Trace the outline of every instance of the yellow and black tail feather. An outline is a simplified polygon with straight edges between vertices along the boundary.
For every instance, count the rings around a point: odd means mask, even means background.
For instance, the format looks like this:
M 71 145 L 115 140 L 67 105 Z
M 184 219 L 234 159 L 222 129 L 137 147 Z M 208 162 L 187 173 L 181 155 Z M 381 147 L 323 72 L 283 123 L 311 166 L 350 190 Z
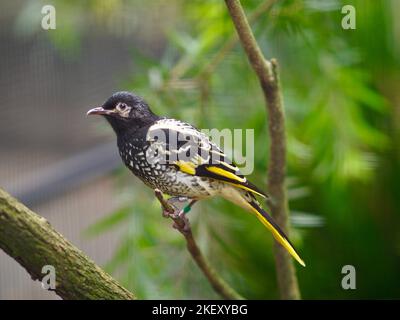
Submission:
M 264 210 L 260 206 L 255 199 L 248 202 L 251 208 L 251 210 L 257 217 L 272 233 L 274 237 L 303 267 L 305 267 L 305 264 L 298 254 L 288 238 L 285 234 L 269 214 Z

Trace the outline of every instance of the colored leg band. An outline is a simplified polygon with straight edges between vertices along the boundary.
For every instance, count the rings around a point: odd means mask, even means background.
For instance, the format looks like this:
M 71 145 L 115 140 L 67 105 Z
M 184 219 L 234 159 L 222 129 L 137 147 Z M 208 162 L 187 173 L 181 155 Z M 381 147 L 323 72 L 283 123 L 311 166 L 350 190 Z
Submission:
M 190 213 L 191 207 L 192 206 L 188 205 L 184 207 L 183 212 L 185 214 L 187 214 L 189 211 Z

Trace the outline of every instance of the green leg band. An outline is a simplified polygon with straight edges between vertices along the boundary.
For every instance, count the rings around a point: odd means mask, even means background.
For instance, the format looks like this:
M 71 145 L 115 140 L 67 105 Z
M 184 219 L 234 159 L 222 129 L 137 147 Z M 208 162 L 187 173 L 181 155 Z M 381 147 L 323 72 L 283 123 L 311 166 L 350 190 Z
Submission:
M 191 206 L 189 205 L 185 206 L 183 209 L 183 213 L 186 214 L 189 212 L 190 212 L 191 208 Z

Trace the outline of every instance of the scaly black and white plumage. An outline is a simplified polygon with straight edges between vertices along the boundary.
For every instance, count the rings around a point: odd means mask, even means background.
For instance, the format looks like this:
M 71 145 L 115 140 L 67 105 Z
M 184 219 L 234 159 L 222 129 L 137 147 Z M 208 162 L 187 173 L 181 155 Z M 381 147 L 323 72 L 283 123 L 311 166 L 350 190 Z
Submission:
M 102 106 L 89 110 L 87 114 L 97 114 L 105 116 L 117 135 L 117 142 L 120 155 L 126 166 L 150 188 L 160 190 L 164 193 L 173 196 L 185 197 L 195 200 L 199 200 L 215 196 L 221 196 L 252 213 L 270 230 L 275 238 L 301 265 L 305 265 L 285 234 L 270 216 L 261 207 L 255 196 L 256 195 L 266 198 L 268 196 L 249 181 L 240 172 L 239 168 L 227 158 L 221 149 L 204 134 L 191 125 L 174 119 L 160 117 L 154 114 L 143 99 L 129 92 L 116 92 Z

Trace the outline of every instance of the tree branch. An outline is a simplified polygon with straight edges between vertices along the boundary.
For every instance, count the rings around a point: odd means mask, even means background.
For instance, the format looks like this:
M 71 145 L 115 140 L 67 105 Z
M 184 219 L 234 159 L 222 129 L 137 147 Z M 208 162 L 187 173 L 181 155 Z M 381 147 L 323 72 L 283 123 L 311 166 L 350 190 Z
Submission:
M 130 300 L 135 299 L 134 295 L 123 287 L 119 283 L 106 273 L 78 249 L 69 242 L 60 234 L 42 217 L 33 212 L 0 188 L 0 248 L 17 261 L 31 276 L 33 280 L 41 280 L 44 275 L 42 271 L 43 266 L 50 265 L 54 267 L 56 272 L 56 286 L 55 291 L 62 299 L 101 299 Z
M 176 214 L 176 209 L 163 198 L 162 192 L 156 189 L 155 194 L 161 205 L 164 210 L 170 213 L 169 217 L 172 218 L 176 225 L 176 228 L 184 235 L 186 242 L 188 250 L 192 256 L 194 260 L 206 277 L 211 285 L 218 294 L 225 299 L 232 300 L 240 300 L 244 298 L 241 296 L 224 281 L 211 266 L 208 261 L 204 256 L 198 246 L 194 238 L 190 227 L 187 226 L 187 222 L 185 222 L 183 218 Z
M 265 59 L 260 49 L 247 20 L 243 9 L 239 0 L 225 0 L 228 9 L 242 45 L 248 57 L 249 61 L 257 76 L 260 82 L 266 102 L 269 118 L 269 128 L 270 142 L 268 178 L 268 190 L 271 197 L 269 204 L 272 215 L 285 232 L 288 232 L 289 227 L 288 218 L 288 204 L 285 185 L 286 163 L 286 143 L 284 110 L 282 97 L 280 87 L 277 64 L 276 60 L 269 61 Z M 292 260 L 287 251 L 276 242 L 274 249 L 278 282 L 281 298 L 286 299 L 300 299 L 300 294 L 296 275 Z

